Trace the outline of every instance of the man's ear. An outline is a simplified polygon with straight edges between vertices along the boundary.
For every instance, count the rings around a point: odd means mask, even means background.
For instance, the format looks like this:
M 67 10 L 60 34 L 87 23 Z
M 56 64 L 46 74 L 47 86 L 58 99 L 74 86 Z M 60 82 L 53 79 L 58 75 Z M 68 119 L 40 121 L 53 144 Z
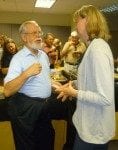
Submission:
M 26 43 L 26 37 L 23 33 L 21 36 L 21 37 L 24 43 L 25 41 Z

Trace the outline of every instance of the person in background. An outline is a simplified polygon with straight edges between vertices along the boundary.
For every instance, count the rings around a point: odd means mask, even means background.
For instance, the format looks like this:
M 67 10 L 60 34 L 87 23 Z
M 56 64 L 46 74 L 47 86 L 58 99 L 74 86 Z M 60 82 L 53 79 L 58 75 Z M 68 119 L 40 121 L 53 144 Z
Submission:
M 58 54 L 54 46 L 53 45 L 53 44 L 55 37 L 52 33 L 48 33 L 44 35 L 43 42 L 44 42 L 43 46 L 43 50 L 45 51 L 49 58 L 50 62 L 50 67 L 53 68 L 54 68 L 54 65 L 57 59 L 57 56 Z
M 61 53 L 62 45 L 62 44 L 60 40 L 61 39 L 55 38 L 53 42 L 53 48 L 54 46 L 56 53 L 57 51 L 57 56 L 56 54 L 57 57 L 55 63 L 55 69 L 57 66 L 57 68 L 61 66 L 62 66 L 62 62 L 60 54 Z
M 77 68 L 79 64 L 79 61 L 83 53 L 85 52 L 86 48 L 85 44 L 82 42 L 81 42 L 77 32 L 75 31 L 74 30 L 71 34 L 71 36 L 70 40 L 66 42 L 61 52 L 61 58 L 65 59 L 64 60 L 64 69 L 67 73 L 72 72 L 75 74 L 77 74 Z
M 67 42 L 68 40 L 68 42 L 72 40 L 72 36 L 70 35 L 68 38 Z
M 3 47 L 5 40 L 5 36 L 0 33 L 0 84 L 3 84 L 3 76 L 1 70 L 1 60 L 3 53 Z
M 0 62 L 1 62 L 2 54 L 3 54 L 3 46 L 5 41 L 5 36 L 1 34 L 0 34 Z M 1 65 L 1 64 L 0 64 Z M 1 67 L 1 66 L 0 67 Z
M 7 38 L 4 43 L 3 49 L 3 53 L 1 61 L 1 70 L 3 75 L 5 76 L 7 74 L 9 65 L 11 60 L 14 55 L 15 54 L 16 54 L 18 50 L 17 47 L 17 46 L 13 39 Z
M 42 31 L 38 24 L 34 21 L 26 21 L 20 26 L 19 31 L 22 40 L 24 44 L 24 47 L 14 55 L 11 61 L 8 72 L 4 80 L 4 94 L 8 101 L 8 107 L 9 107 L 8 111 L 10 118 L 12 126 L 14 138 L 15 142 L 16 150 L 54 150 L 54 130 L 51 123 L 51 120 L 49 119 L 46 107 L 48 99 L 51 94 L 51 88 L 50 69 L 48 57 L 42 49 Z
M 114 73 L 118 73 L 118 57 L 117 55 L 114 59 Z
M 115 133 L 115 116 L 114 93 L 114 76 L 113 78 L 114 71 L 113 56 L 109 45 L 108 44 L 108 40 L 110 39 L 110 35 L 107 23 L 105 18 L 101 12 L 97 8 L 92 5 L 85 5 L 75 12 L 74 16 L 74 20 L 76 24 L 78 33 L 79 35 L 87 45 L 87 49 L 85 53 L 81 63 L 78 69 L 78 75 L 77 82 L 69 82 L 67 86 L 63 87 L 59 87 L 56 91 L 60 92 L 58 98 L 62 96 L 64 101 L 68 97 L 77 97 L 77 104 L 76 109 L 73 116 L 73 122 L 76 128 L 77 134 L 73 150 L 107 150 L 109 141 L 114 137 Z

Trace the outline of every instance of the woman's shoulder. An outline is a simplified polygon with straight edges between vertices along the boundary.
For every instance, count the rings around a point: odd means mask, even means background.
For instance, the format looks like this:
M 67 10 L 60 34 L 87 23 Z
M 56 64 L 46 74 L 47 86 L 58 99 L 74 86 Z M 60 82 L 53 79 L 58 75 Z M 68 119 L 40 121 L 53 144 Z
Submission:
M 93 41 L 91 43 L 92 46 L 96 46 L 100 47 L 104 46 L 108 46 L 108 44 L 104 39 L 100 38 L 95 38 L 97 39 L 93 39 Z
M 108 43 L 104 40 L 99 38 L 100 39 L 94 39 L 91 43 L 89 49 L 90 54 L 95 55 L 104 55 L 109 56 L 107 55 L 112 56 L 111 48 L 110 47 Z
M 100 38 L 99 39 L 95 39 L 91 42 L 90 46 L 91 50 L 96 50 L 96 51 L 100 50 L 100 51 L 104 49 L 104 51 L 110 49 L 110 47 L 108 43 L 104 40 Z

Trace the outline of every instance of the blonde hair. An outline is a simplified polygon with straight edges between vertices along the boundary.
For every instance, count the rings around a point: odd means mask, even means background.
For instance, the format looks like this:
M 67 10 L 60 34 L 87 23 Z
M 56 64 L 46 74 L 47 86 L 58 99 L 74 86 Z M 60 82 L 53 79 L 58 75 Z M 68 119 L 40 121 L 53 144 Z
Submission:
M 74 13 L 74 22 L 76 22 L 76 24 L 79 17 L 83 18 L 87 18 L 87 24 L 86 28 L 88 36 L 89 36 L 89 40 L 91 40 L 95 38 L 101 38 L 105 40 L 106 41 L 108 41 L 111 37 L 110 32 L 109 34 L 109 29 L 107 23 L 107 22 L 103 14 L 95 7 L 91 5 L 85 5 L 83 6 L 78 10 Z

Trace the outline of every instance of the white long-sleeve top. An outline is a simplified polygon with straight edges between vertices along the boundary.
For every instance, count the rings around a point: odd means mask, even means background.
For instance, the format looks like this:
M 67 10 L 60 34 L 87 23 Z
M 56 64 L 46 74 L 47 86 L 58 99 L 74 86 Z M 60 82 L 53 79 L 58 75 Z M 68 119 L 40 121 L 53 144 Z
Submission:
M 113 75 L 114 71 L 113 60 L 112 54 L 109 45 L 102 39 L 94 39 L 90 44 L 87 50 L 79 67 L 78 72 L 78 78 L 77 82 L 78 86 L 78 98 L 76 110 L 73 116 L 73 121 L 79 135 L 81 139 L 89 143 L 99 144 L 103 144 L 107 142 L 114 136 L 115 130 L 115 116 L 114 95 L 114 80 Z

